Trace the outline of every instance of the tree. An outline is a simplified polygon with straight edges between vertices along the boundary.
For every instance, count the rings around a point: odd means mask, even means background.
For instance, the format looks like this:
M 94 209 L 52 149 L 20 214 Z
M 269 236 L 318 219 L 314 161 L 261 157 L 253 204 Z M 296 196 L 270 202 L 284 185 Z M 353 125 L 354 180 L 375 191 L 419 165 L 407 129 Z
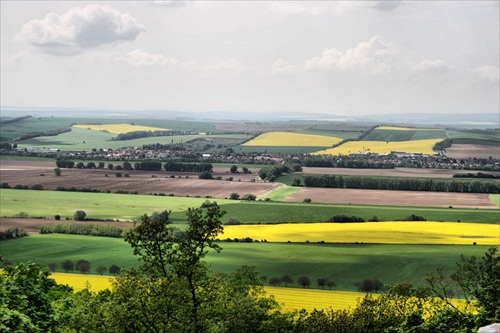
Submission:
M 272 285 L 276 287 L 277 285 L 281 283 L 281 279 L 278 277 L 274 276 L 269 279 L 269 285 Z
M 230 172 L 233 173 L 237 173 L 238 171 L 238 166 L 236 165 L 232 165 L 230 168 Z
M 208 171 L 205 171 L 200 174 L 199 174 L 198 178 L 201 179 L 213 179 L 212 173 Z
M 284 274 L 281 278 L 281 282 L 285 284 L 285 286 L 286 288 L 288 284 L 292 284 L 294 282 L 292 278 L 287 274 Z
M 109 170 L 113 170 L 114 169 L 114 165 L 111 163 L 110 162 L 107 166 Z
M 58 177 L 61 176 L 62 173 L 60 168 L 54 168 L 55 177 L 56 176 Z
M 105 167 L 105 163 L 101 161 L 98 163 L 98 167 L 99 169 L 103 169 Z
M 75 266 L 76 270 L 80 271 L 83 274 L 85 274 L 89 272 L 90 270 L 90 265 L 89 261 L 82 259 L 81 259 L 77 261 Z
M 100 266 L 97 266 L 96 271 L 98 273 L 102 276 L 106 271 L 108 269 L 104 266 L 102 265 L 98 265 Z
M 334 281 L 330 280 L 329 279 L 326 283 L 327 286 L 330 290 L 337 285 L 336 284 Z
M 242 172 L 246 174 L 250 173 L 249 169 L 247 167 L 243 166 L 242 168 Z
M 304 288 L 307 287 L 309 287 L 311 283 L 310 278 L 307 276 L 300 276 L 299 278 L 298 276 L 297 283 L 300 285 Z
M 84 168 L 84 163 L 82 162 L 80 162 L 76 164 L 76 166 L 79 170 L 80 169 Z
M 256 199 L 256 195 L 252 194 L 246 194 L 241 197 L 242 200 L 253 201 L 257 200 Z
M 58 321 L 59 317 L 54 306 L 52 304 L 51 291 L 55 288 L 56 284 L 54 280 L 49 278 L 50 273 L 44 268 L 42 268 L 33 263 L 20 263 L 15 266 L 4 266 L 0 279 L 0 330 L 3 332 L 56 332 L 58 329 Z
M 95 162 L 88 162 L 87 164 L 87 168 L 90 169 L 95 169 L 96 167 L 96 166 Z
M 67 273 L 74 270 L 74 263 L 70 260 L 68 259 L 61 263 L 61 266 L 66 272 Z
M 85 221 L 86 219 L 86 215 L 85 211 L 79 210 L 75 212 L 74 216 L 74 220 L 79 221 Z
M 57 268 L 57 264 L 54 262 L 52 262 L 48 264 L 48 268 L 49 268 L 51 272 L 55 272 Z
M 114 264 L 109 267 L 109 273 L 115 275 L 120 274 L 121 268 L 120 266 Z
M 133 170 L 132 164 L 130 162 L 126 161 L 123 164 L 123 169 L 128 170 Z
M 234 193 L 234 192 L 230 194 L 230 199 L 233 200 L 238 200 L 240 199 L 240 195 L 238 193 Z
M 318 278 L 317 281 L 318 287 L 320 287 L 324 290 L 325 287 L 328 281 L 328 278 L 322 277 L 323 278 Z

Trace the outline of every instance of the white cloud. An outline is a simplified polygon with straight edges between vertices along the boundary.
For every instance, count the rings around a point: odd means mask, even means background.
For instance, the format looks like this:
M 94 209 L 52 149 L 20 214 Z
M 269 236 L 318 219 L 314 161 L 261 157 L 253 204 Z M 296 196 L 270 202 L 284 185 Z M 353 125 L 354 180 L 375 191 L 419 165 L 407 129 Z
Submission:
M 474 73 L 480 80 L 493 83 L 498 83 L 500 80 L 499 81 L 500 73 L 500 68 L 496 66 L 482 66 L 482 67 L 475 68 Z
M 356 47 L 347 49 L 344 53 L 334 48 L 325 49 L 320 56 L 317 56 L 307 60 L 302 63 L 297 65 L 293 65 L 282 59 L 277 60 L 273 65 L 273 74 L 283 73 L 304 72 L 314 70 L 359 71 L 374 74 L 378 74 L 390 71 L 392 66 L 385 59 L 395 53 L 395 49 L 391 42 L 387 42 L 382 36 L 374 36 L 369 41 L 359 43 Z
M 243 62 L 239 61 L 233 58 L 228 60 L 219 62 L 214 64 L 203 66 L 203 68 L 208 70 L 223 71 L 233 71 L 238 72 L 245 71 L 249 70 L 249 67 L 244 64 Z
M 450 69 L 446 62 L 440 59 L 432 60 L 430 59 L 426 59 L 417 64 L 410 64 L 410 71 L 414 73 L 424 72 L 427 73 L 444 73 L 449 71 Z
M 399 9 L 403 4 L 403 1 L 399 1 L 395 0 L 387 1 L 374 1 L 373 8 L 377 10 L 384 11 L 391 11 Z
M 66 13 L 62 15 L 54 13 L 50 13 L 42 20 L 34 19 L 23 25 L 17 39 L 37 47 L 42 48 L 45 52 L 64 55 L 81 53 L 84 49 L 94 47 L 105 44 L 111 44 L 122 41 L 132 41 L 144 30 L 143 26 L 129 14 L 124 14 L 106 5 L 88 5 L 83 8 L 78 7 L 71 9 Z

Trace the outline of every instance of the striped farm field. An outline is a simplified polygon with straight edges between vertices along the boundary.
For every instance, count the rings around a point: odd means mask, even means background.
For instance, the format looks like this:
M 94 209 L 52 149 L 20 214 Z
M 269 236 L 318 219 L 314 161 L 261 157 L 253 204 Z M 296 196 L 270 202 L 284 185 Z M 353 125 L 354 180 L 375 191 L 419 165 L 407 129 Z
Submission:
M 275 300 L 286 310 L 290 311 L 304 309 L 309 312 L 311 312 L 315 309 L 319 310 L 332 308 L 334 310 L 354 309 L 358 303 L 358 300 L 362 299 L 367 294 L 358 292 L 336 291 L 326 290 L 293 288 L 273 287 L 264 287 L 267 293 L 274 296 Z
M 115 278 L 109 276 L 91 275 L 77 274 L 57 273 L 53 273 L 49 276 L 52 278 L 59 284 L 68 285 L 72 287 L 75 291 L 79 291 L 84 289 L 88 287 L 90 291 L 96 292 L 107 289 L 111 289 L 111 280 Z
M 410 131 L 427 130 L 431 130 L 433 129 L 419 128 L 409 128 L 405 127 L 387 126 L 380 126 L 375 129 L 377 130 L 395 130 Z
M 395 151 L 410 153 L 435 154 L 437 153 L 433 149 L 434 145 L 443 139 L 430 139 L 428 140 L 418 140 L 394 142 L 376 141 L 355 141 L 347 142 L 337 147 L 319 151 L 312 153 L 315 155 L 346 155 L 358 153 L 365 153 L 388 154 Z
M 265 239 L 269 242 L 299 242 L 356 243 L 397 244 L 465 244 L 496 245 L 500 244 L 500 225 L 451 222 L 400 222 L 334 223 L 274 224 L 226 226 L 224 230 L 224 238 L 241 239 L 248 237 L 259 240 Z
M 326 147 L 334 145 L 342 141 L 342 139 L 336 137 L 319 135 L 284 132 L 268 132 L 260 135 L 254 139 L 243 144 L 243 146 L 294 146 L 298 147 L 302 146 L 307 147 L 307 146 L 316 147 Z
M 103 131 L 115 134 L 120 134 L 137 131 L 162 131 L 167 129 L 145 126 L 134 125 L 126 124 L 114 124 L 92 125 L 81 124 L 72 126 L 76 128 L 87 129 L 98 131 Z

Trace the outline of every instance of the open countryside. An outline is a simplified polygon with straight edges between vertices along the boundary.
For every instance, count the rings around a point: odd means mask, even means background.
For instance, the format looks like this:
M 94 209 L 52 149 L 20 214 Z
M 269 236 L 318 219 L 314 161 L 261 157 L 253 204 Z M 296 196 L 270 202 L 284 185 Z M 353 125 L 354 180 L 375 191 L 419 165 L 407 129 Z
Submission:
M 340 138 L 330 136 L 306 134 L 283 132 L 270 132 L 262 134 L 257 137 L 243 144 L 243 146 L 290 146 L 303 147 L 310 146 L 314 147 L 331 146 L 342 141 L 342 139 Z
M 400 141 L 395 142 L 373 141 L 352 141 L 344 143 L 340 146 L 319 151 L 312 153 L 315 155 L 338 155 L 361 154 L 366 154 L 370 153 L 375 154 L 388 154 L 396 152 L 400 152 L 406 154 L 437 154 L 433 149 L 434 145 L 443 139 L 430 139 L 428 140 Z

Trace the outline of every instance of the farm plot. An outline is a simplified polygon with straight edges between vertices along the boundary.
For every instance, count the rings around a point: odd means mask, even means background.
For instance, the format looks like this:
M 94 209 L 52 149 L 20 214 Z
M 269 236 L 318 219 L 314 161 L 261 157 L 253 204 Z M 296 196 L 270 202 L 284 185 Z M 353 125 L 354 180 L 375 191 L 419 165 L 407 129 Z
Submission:
M 132 132 L 137 131 L 163 131 L 168 129 L 153 127 L 136 125 L 126 124 L 112 124 L 96 125 L 88 124 L 90 125 L 84 124 L 73 125 L 73 128 L 90 129 L 88 130 L 101 131 L 116 134 L 120 134 Z
M 270 242 L 302 242 L 353 243 L 398 244 L 467 244 L 496 245 L 500 244 L 500 226 L 491 224 L 462 223 L 452 222 L 408 222 L 376 222 L 354 223 L 317 223 L 295 224 L 226 226 L 224 230 L 224 237 L 232 239 L 236 238 L 241 239 L 248 237 L 259 240 L 266 240 Z
M 487 159 L 491 158 L 500 159 L 500 145 L 495 146 L 491 145 L 467 144 L 453 144 L 451 147 L 447 148 L 445 154 L 449 157 L 457 159 L 478 158 L 482 158 Z
M 342 139 L 337 137 L 318 135 L 283 132 L 269 132 L 260 135 L 256 138 L 245 143 L 241 146 L 284 146 L 305 147 L 309 146 L 316 147 L 329 147 L 342 141 Z
M 303 188 L 302 190 L 291 194 L 282 200 L 289 202 L 301 202 L 308 198 L 314 202 L 344 204 L 386 205 L 401 206 L 440 207 L 494 209 L 498 208 L 490 199 L 489 194 L 465 193 L 437 192 L 396 191 L 360 189 L 314 188 Z
M 427 140 L 419 140 L 395 142 L 377 141 L 353 141 L 347 142 L 337 147 L 323 150 L 312 153 L 315 155 L 338 155 L 361 154 L 371 153 L 382 154 L 389 154 L 396 151 L 398 152 L 428 154 L 437 154 L 433 150 L 434 145 L 443 139 L 429 139 Z M 398 132 L 404 132 L 403 130 Z

